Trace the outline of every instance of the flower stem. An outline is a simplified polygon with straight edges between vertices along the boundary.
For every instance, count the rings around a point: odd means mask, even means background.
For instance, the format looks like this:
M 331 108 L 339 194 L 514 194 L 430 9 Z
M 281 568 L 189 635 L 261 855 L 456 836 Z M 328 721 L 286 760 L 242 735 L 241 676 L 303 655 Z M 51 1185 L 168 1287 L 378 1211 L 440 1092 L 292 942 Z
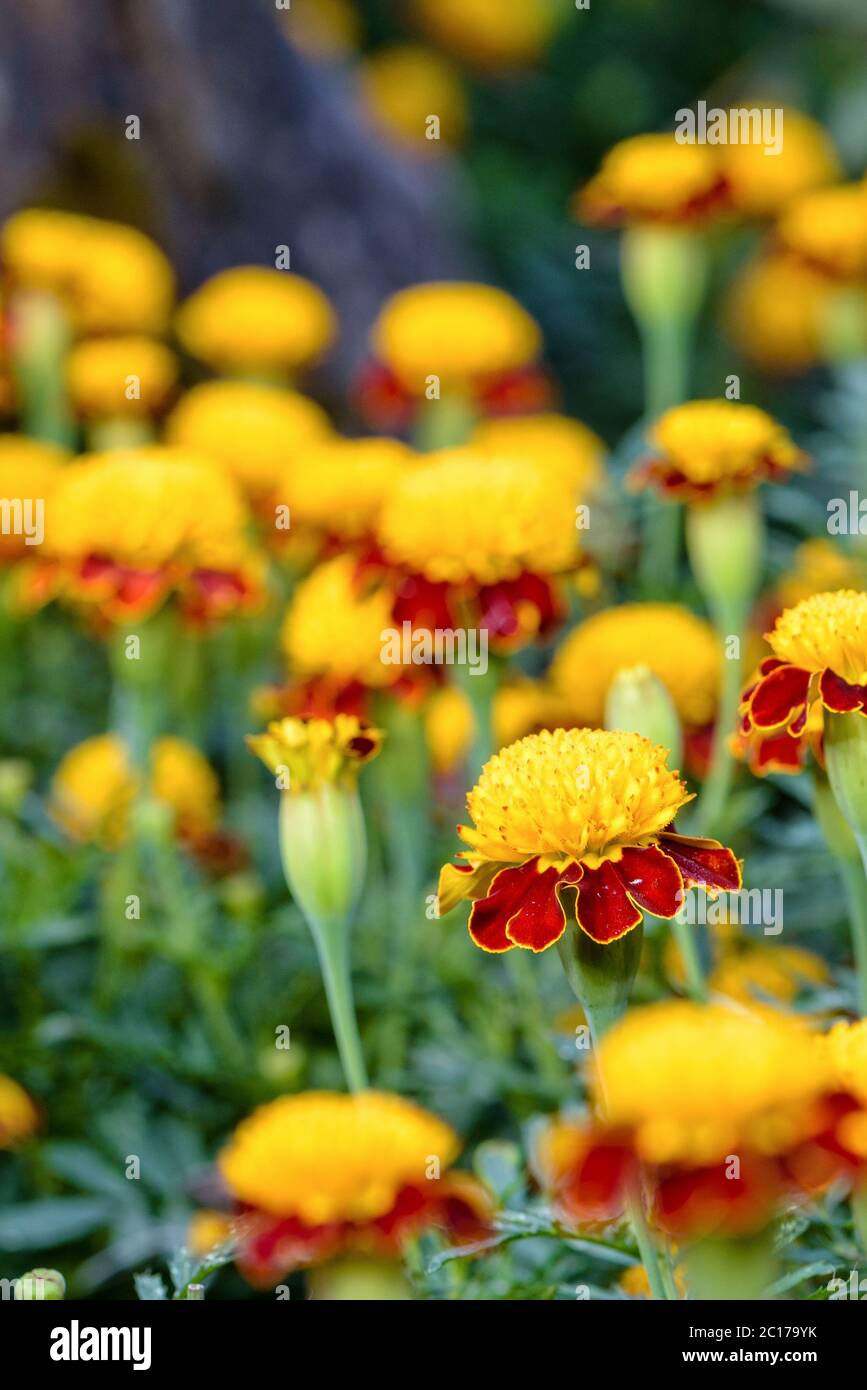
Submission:
M 733 782 L 734 762 L 729 745 L 729 739 L 736 726 L 738 709 L 743 681 L 743 663 L 739 653 L 743 638 L 741 630 L 744 620 L 742 615 L 728 627 L 728 631 L 720 631 L 721 639 L 736 636 L 738 655 L 724 658 L 721 691 L 713 737 L 710 766 L 703 785 L 697 809 L 697 834 L 702 835 L 712 834 L 718 838 L 723 832 L 722 820 Z
M 671 1296 L 665 1286 L 660 1266 L 660 1259 L 647 1224 L 642 1195 L 637 1189 L 631 1193 L 627 1201 L 627 1212 L 634 1232 L 639 1253 L 647 1274 L 652 1295 L 656 1300 L 667 1301 Z
M 22 433 L 72 449 L 76 442 L 76 426 L 70 411 L 66 394 L 66 357 L 70 341 L 70 329 L 62 306 L 54 296 L 43 291 L 27 290 L 15 294 L 12 309 L 12 332 L 14 372 L 21 396 Z
M 354 1006 L 350 964 L 349 934 L 344 922 L 335 920 L 310 921 L 317 951 L 333 1029 L 347 1085 L 352 1092 L 367 1089 L 368 1082 Z
M 676 917 L 671 920 L 671 931 L 677 943 L 684 965 L 688 994 L 693 1000 L 706 1001 L 708 997 L 708 990 L 697 944 L 694 933 L 689 924 L 681 921 Z

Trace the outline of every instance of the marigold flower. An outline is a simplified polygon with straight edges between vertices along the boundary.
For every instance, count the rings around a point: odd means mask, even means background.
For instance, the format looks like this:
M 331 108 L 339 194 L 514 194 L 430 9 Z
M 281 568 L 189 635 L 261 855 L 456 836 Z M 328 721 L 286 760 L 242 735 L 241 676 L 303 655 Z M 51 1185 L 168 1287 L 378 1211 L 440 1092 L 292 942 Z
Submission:
M 801 261 L 834 280 L 846 282 L 862 280 L 867 274 L 867 185 L 851 183 L 811 191 L 795 199 L 783 210 L 775 227 L 775 235 L 779 245 Z
M 697 730 L 713 722 L 718 698 L 722 657 L 718 639 L 711 625 L 682 606 L 674 604 L 636 603 L 607 609 L 591 616 L 568 634 L 556 652 L 549 675 L 575 725 L 602 726 L 604 719 L 606 698 L 615 675 L 624 668 L 646 665 L 665 686 L 684 725 Z
M 185 1246 L 193 1255 L 202 1256 L 223 1245 L 231 1238 L 233 1230 L 232 1220 L 226 1213 L 214 1210 L 201 1210 L 193 1215 L 188 1225 Z
M 358 69 L 362 99 L 374 120 L 389 135 L 401 142 L 410 144 L 417 152 L 438 153 L 443 145 L 447 147 L 458 144 L 463 133 L 466 117 L 463 87 L 459 75 L 449 63 L 435 53 L 418 44 L 398 44 L 376 50 L 365 58 Z M 426 134 L 432 112 L 438 118 L 437 139 Z
M 15 521 L 15 503 L 21 506 L 21 526 L 13 525 L 0 529 L 0 567 L 8 565 L 34 552 L 39 538 L 39 507 L 41 502 L 44 526 L 52 495 L 62 475 L 62 466 L 68 459 L 68 453 L 57 445 L 23 436 L 9 434 L 0 436 L 0 497 L 9 503 L 11 517 Z M 28 528 L 32 538 L 28 544 Z
M 298 586 L 286 613 L 281 632 L 281 644 L 291 671 L 303 679 L 324 678 L 339 690 L 354 684 L 377 688 L 392 684 L 402 670 L 382 661 L 382 631 L 392 625 L 393 593 L 386 587 L 366 584 L 359 578 L 355 559 L 344 554 L 322 563 Z
M 692 401 L 663 413 L 649 432 L 653 455 L 632 473 L 637 487 L 652 486 L 663 496 L 695 503 L 705 501 L 726 492 L 744 492 L 765 481 L 782 481 L 793 470 L 803 469 L 807 461 L 783 427 L 758 407 L 727 400 Z
M 385 500 L 410 470 L 417 456 L 405 445 L 391 438 L 334 439 L 312 442 L 285 472 L 285 484 L 291 505 L 293 525 L 309 530 L 320 537 L 344 542 L 355 541 L 372 533 Z
M 460 1150 L 457 1136 L 448 1125 L 419 1106 L 387 1092 L 364 1091 L 355 1095 L 315 1092 L 286 1096 L 263 1106 L 242 1122 L 218 1159 L 220 1171 L 240 1209 L 241 1269 L 252 1282 L 267 1283 L 280 1273 L 315 1265 L 352 1250 L 398 1258 L 406 1240 L 427 1226 L 440 1225 L 457 1232 L 478 1232 L 489 1211 L 481 1190 L 467 1175 L 446 1173 Z
M 791 1004 L 806 985 L 822 985 L 830 982 L 830 973 L 824 961 L 816 954 L 802 948 L 749 943 L 740 949 L 725 952 L 707 981 L 712 992 L 748 1005 L 764 999 L 772 999 L 784 1004 Z
M 826 278 L 809 266 L 786 256 L 775 254 L 757 259 L 747 264 L 730 287 L 724 313 L 725 328 L 738 348 L 765 372 L 782 374 L 806 371 L 822 357 L 822 327 L 830 292 Z
M 413 18 L 433 40 L 465 61 L 482 69 L 497 69 L 532 63 L 541 55 L 556 27 L 557 7 L 548 0 L 511 0 L 507 6 L 495 0 L 413 0 Z
M 163 344 L 148 337 L 131 335 L 120 337 L 103 337 L 82 340 L 71 349 L 67 362 L 67 384 L 73 404 L 82 416 L 98 419 L 155 413 L 164 405 L 177 380 L 178 370 L 176 356 Z
M 218 371 L 295 371 L 321 356 L 333 339 L 336 327 L 333 311 L 325 295 L 313 282 L 289 272 L 256 265 L 235 267 L 212 276 L 180 306 L 175 322 L 178 338 L 189 353 Z
M 496 456 L 513 454 L 562 466 L 580 495 L 585 495 L 599 486 L 605 479 L 605 445 L 599 437 L 579 420 L 553 413 L 541 413 L 536 415 L 514 416 L 485 420 L 478 424 L 469 441 L 473 447 Z
M 307 792 L 327 783 L 354 787 L 358 768 L 379 754 L 383 736 L 381 730 L 368 726 L 354 716 L 338 714 L 333 721 L 322 719 L 305 720 L 289 717 L 271 723 L 263 735 L 247 736 L 247 744 L 274 774 L 286 769 L 289 774 L 288 785 L 283 789 L 293 793 Z
M 262 560 L 246 541 L 247 513 L 232 480 L 203 457 L 160 446 L 91 455 L 65 469 L 55 491 L 47 523 L 42 569 L 29 581 L 32 591 L 55 595 L 109 622 L 133 621 L 154 611 L 174 592 L 184 614 L 193 622 L 205 622 L 259 601 L 263 585 Z
M 594 224 L 613 225 L 650 222 L 668 224 L 702 224 L 718 215 L 726 207 L 727 191 L 718 149 L 704 145 L 679 143 L 672 132 L 642 134 L 619 142 L 607 153 L 597 174 L 576 196 L 575 211 L 580 219 Z
M 773 217 L 794 198 L 811 190 L 836 182 L 841 176 L 841 167 L 829 135 L 819 123 L 800 111 L 787 108 L 783 112 L 781 127 L 783 134 L 779 151 L 769 158 L 761 142 L 745 141 L 721 145 L 719 152 L 723 173 L 734 209 L 750 217 Z M 744 103 L 761 108 L 763 103 Z
M 78 266 L 87 253 L 88 234 L 91 229 L 91 219 L 79 214 L 54 209 L 26 208 L 15 213 L 6 220 L 0 233 L 0 251 L 5 269 L 12 275 L 17 283 L 28 288 L 58 292 L 66 291 L 73 285 Z
M 857 1097 L 863 1105 L 867 1107 L 867 1018 L 853 1023 L 841 1022 L 835 1025 L 827 1036 L 830 1063 L 835 1080 L 840 1089 Z
M 239 483 L 248 497 L 259 509 L 274 501 L 289 503 L 286 485 L 287 471 L 296 455 L 329 436 L 332 427 L 324 411 L 314 401 L 294 391 L 252 382 L 212 381 L 197 385 L 187 392 L 174 408 L 166 421 L 166 443 L 206 455 L 224 465 Z
M 859 589 L 864 587 L 864 580 L 867 576 L 867 566 L 857 554 L 845 550 L 827 538 L 809 538 L 796 548 L 789 568 L 776 583 L 772 597 L 778 613 L 784 609 L 793 607 L 802 600 L 815 594 L 844 589 Z
M 29 1138 L 35 1133 L 39 1122 L 39 1113 L 26 1091 L 11 1077 L 0 1074 L 0 1150 L 8 1149 Z
M 542 681 L 520 678 L 503 682 L 495 693 L 492 712 L 492 728 L 495 748 L 501 748 L 544 728 L 553 729 L 563 722 L 564 702 Z M 470 700 L 463 690 L 455 686 L 446 686 L 432 693 L 425 707 L 425 735 L 434 770 L 441 774 L 451 774 L 459 768 L 470 749 L 475 728 L 475 720 Z
M 129 816 L 138 790 L 138 779 L 123 741 L 115 734 L 104 734 L 85 740 L 70 750 L 62 759 L 52 779 L 49 806 L 51 815 L 73 839 L 115 849 L 128 838 Z M 195 747 L 175 737 L 157 738 L 150 753 L 149 795 L 172 811 L 175 834 L 181 839 L 193 843 L 216 829 L 220 818 L 219 783 L 208 761 Z
M 685 887 L 738 889 L 741 869 L 732 852 L 713 840 L 681 837 L 670 829 L 677 811 L 691 798 L 679 776 L 666 768 L 666 750 L 637 735 L 616 731 L 558 729 L 531 735 L 492 757 L 466 801 L 473 825 L 457 827 L 470 849 L 459 852 L 464 865 L 445 865 L 440 875 L 439 908 L 444 914 L 464 898 L 472 901 L 468 930 L 475 943 L 488 952 L 503 952 L 518 946 L 538 953 L 558 941 L 568 925 L 562 896 L 575 892 L 574 916 L 580 929 L 603 946 L 622 937 L 642 922 L 645 911 L 670 919 L 679 911 Z

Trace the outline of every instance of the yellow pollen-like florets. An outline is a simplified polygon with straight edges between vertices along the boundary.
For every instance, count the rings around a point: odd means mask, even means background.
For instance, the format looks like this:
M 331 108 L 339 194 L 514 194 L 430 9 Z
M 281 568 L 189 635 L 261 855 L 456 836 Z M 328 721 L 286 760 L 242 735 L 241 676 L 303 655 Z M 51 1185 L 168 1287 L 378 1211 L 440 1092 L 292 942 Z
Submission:
M 242 266 L 223 271 L 209 279 L 182 304 L 177 314 L 176 328 L 179 339 L 188 352 L 218 370 L 287 370 L 301 367 L 321 355 L 335 336 L 335 317 L 326 296 L 313 282 L 289 272 L 261 266 Z
M 654 451 L 693 484 L 747 483 L 751 475 L 762 476 L 769 464 L 780 469 L 793 469 L 802 465 L 802 456 L 786 430 L 764 411 L 753 406 L 725 400 L 691 401 L 666 412 L 655 423 L 650 436 Z
M 264 734 L 247 737 L 247 744 L 272 772 L 279 775 L 288 771 L 288 784 L 283 789 L 293 794 L 313 790 L 325 783 L 353 784 L 359 767 L 379 754 L 383 736 L 380 730 L 366 725 L 354 716 L 339 714 L 332 720 L 289 717 L 270 723 Z
M 339 1221 L 364 1222 L 389 1212 L 400 1189 L 408 1185 L 424 1186 L 435 1159 L 438 1173 L 444 1171 L 458 1154 L 458 1140 L 451 1128 L 435 1116 L 398 1096 L 373 1091 L 352 1095 L 318 1092 L 283 1097 L 259 1108 L 240 1125 L 218 1159 L 220 1170 L 233 1195 L 257 1209 L 278 1216 L 296 1216 L 309 1226 Z
M 285 617 L 281 635 L 282 647 L 292 672 L 303 677 L 324 674 L 348 681 L 358 680 L 369 686 L 385 686 L 395 680 L 399 670 L 381 660 L 383 630 L 393 626 L 391 615 L 393 596 L 386 588 L 360 589 L 355 576 L 355 563 L 351 556 L 341 555 L 319 565 L 297 588 Z
M 623 846 L 649 843 L 654 835 L 667 827 L 679 809 L 691 798 L 679 776 L 666 767 L 667 751 L 639 735 L 616 731 L 558 729 L 532 734 L 491 757 L 466 801 L 474 828 L 460 827 L 461 837 L 472 847 L 468 859 L 517 862 L 539 855 L 549 857 L 551 862 L 585 861 L 592 868 L 605 859 L 618 859 Z
M 783 612 L 767 639 L 775 655 L 781 660 L 813 672 L 829 668 L 844 680 L 857 685 L 867 683 L 867 592 L 851 590 L 838 590 L 830 593 L 815 594 Z

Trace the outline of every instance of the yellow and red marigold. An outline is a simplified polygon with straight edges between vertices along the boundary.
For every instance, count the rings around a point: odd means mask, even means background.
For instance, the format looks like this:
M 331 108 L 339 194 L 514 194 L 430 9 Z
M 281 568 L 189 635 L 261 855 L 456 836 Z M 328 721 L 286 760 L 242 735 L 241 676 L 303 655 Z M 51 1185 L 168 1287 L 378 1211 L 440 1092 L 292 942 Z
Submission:
M 783 612 L 766 638 L 774 654 L 761 663 L 757 676 L 742 696 L 738 739 L 749 751 L 754 771 L 799 771 L 809 747 L 819 751 L 824 711 L 855 716 L 867 716 L 867 593 L 852 589 L 812 595 Z
M 609 225 L 655 223 L 673 225 L 700 226 L 716 217 L 728 207 L 728 190 L 718 150 L 706 145 L 678 143 L 673 132 L 641 134 L 619 142 L 606 154 L 599 171 L 579 192 L 575 200 L 575 213 L 582 220 L 594 224 Z
M 463 1239 L 480 1234 L 490 1213 L 486 1195 L 469 1175 L 448 1171 L 459 1152 L 459 1141 L 453 1130 L 439 1118 L 397 1095 L 365 1090 L 355 1095 L 315 1092 L 286 1096 L 263 1106 L 242 1122 L 218 1159 L 220 1171 L 237 1206 L 240 1269 L 253 1284 L 265 1285 L 293 1270 L 313 1266 L 351 1251 L 398 1259 L 407 1240 L 428 1226 L 440 1226 Z
M 469 850 L 460 851 L 461 865 L 447 864 L 441 871 L 438 902 L 442 914 L 464 899 L 472 901 L 468 931 L 484 951 L 499 953 L 519 947 L 540 953 L 559 940 L 567 928 L 566 901 L 580 929 L 600 945 L 618 940 L 641 923 L 644 912 L 670 919 L 681 909 L 685 888 L 700 887 L 711 893 L 741 888 L 740 865 L 732 852 L 714 840 L 683 837 L 672 830 L 675 814 L 691 797 L 679 776 L 666 767 L 667 751 L 637 734 L 581 729 L 534 733 L 492 757 L 466 801 L 473 825 L 457 827 Z

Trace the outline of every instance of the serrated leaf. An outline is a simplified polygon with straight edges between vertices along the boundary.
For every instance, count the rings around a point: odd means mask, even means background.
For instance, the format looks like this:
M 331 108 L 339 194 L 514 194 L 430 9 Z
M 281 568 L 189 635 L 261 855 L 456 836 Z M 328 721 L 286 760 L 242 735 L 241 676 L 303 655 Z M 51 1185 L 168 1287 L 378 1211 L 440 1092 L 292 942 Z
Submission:
M 105 1198 L 87 1197 L 45 1198 L 0 1213 L 0 1250 L 14 1251 L 19 1250 L 47 1249 L 76 1240 L 107 1224 L 110 1220 L 114 1204 Z

